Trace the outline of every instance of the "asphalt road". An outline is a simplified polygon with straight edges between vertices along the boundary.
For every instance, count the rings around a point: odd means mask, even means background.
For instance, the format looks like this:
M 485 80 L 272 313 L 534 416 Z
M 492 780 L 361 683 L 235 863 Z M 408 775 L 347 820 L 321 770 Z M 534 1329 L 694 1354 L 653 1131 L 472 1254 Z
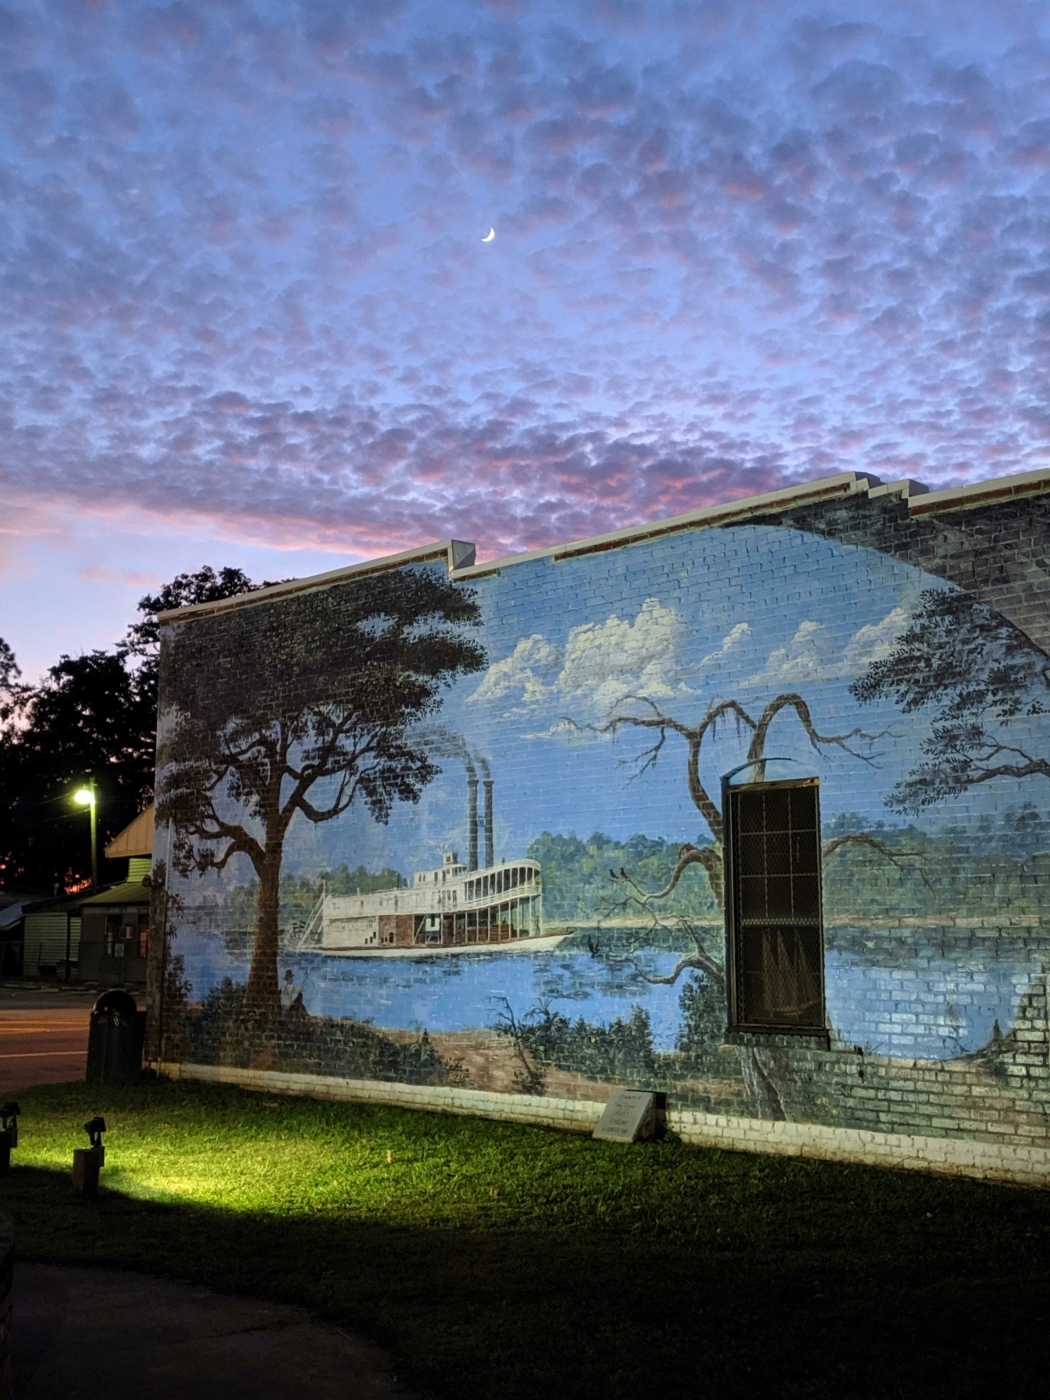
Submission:
M 9 1098 L 12 1092 L 35 1085 L 80 1080 L 85 1077 L 89 1020 L 90 1012 L 98 993 L 43 992 L 0 987 L 0 1097 Z

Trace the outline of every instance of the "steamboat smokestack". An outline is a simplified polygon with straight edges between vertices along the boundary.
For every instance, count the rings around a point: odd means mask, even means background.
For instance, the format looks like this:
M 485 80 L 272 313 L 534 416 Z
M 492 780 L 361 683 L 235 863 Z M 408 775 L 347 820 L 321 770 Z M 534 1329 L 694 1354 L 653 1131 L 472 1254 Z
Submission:
M 486 869 L 494 864 L 493 841 L 493 781 L 490 777 L 483 780 L 484 792 L 484 818 L 485 840 L 485 863 Z
M 478 868 L 478 780 L 476 774 L 470 772 L 468 779 L 468 868 L 471 872 Z

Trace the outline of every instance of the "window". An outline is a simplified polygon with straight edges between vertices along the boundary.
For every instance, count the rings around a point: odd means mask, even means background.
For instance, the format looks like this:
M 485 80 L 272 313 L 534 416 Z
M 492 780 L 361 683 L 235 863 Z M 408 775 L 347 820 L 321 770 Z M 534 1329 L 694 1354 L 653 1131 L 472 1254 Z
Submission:
M 821 912 L 818 783 L 815 779 L 798 782 L 773 782 L 726 788 L 727 919 L 731 1030 L 823 1034 L 826 1030 L 823 987 L 823 947 Z

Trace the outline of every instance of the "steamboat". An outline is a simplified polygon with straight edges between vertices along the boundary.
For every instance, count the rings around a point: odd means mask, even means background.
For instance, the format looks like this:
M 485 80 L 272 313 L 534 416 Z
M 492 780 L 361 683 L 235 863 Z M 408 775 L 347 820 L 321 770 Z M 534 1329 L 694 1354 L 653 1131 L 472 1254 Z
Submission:
M 461 863 L 456 851 L 445 853 L 440 868 L 415 872 L 411 886 L 353 895 L 323 895 L 320 908 L 321 954 L 340 957 L 406 957 L 486 951 L 505 953 L 554 950 L 576 930 L 572 927 L 547 927 L 544 922 L 542 900 L 542 874 L 539 862 L 525 858 L 495 863 L 493 856 L 492 779 L 485 779 L 485 865 L 478 867 L 477 779 L 469 778 L 469 861 Z

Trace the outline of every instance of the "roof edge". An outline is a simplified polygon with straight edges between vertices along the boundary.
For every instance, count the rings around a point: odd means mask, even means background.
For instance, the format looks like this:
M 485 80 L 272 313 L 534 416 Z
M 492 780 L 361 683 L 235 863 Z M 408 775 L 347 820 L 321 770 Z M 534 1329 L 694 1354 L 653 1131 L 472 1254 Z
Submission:
M 402 567 L 408 564 L 442 560 L 450 573 L 473 564 L 476 552 L 474 543 L 448 539 L 303 578 L 291 580 L 209 603 L 187 605 L 181 608 L 166 610 L 157 614 L 158 621 L 163 624 L 189 621 L 238 608 L 252 606 L 301 593 L 329 587 L 344 581 Z
M 849 471 L 782 489 L 725 503 L 563 544 L 457 569 L 455 579 L 474 578 L 493 573 L 504 567 L 541 558 L 550 558 L 554 561 L 615 548 L 696 527 L 715 526 L 751 516 L 768 514 L 783 508 L 825 498 L 843 496 L 866 492 L 881 485 L 879 478 L 867 473 Z
M 911 514 L 930 514 L 967 508 L 972 505 L 1050 492 L 1050 468 L 1043 468 L 1035 471 L 981 481 L 959 487 L 929 492 L 908 502 Z

